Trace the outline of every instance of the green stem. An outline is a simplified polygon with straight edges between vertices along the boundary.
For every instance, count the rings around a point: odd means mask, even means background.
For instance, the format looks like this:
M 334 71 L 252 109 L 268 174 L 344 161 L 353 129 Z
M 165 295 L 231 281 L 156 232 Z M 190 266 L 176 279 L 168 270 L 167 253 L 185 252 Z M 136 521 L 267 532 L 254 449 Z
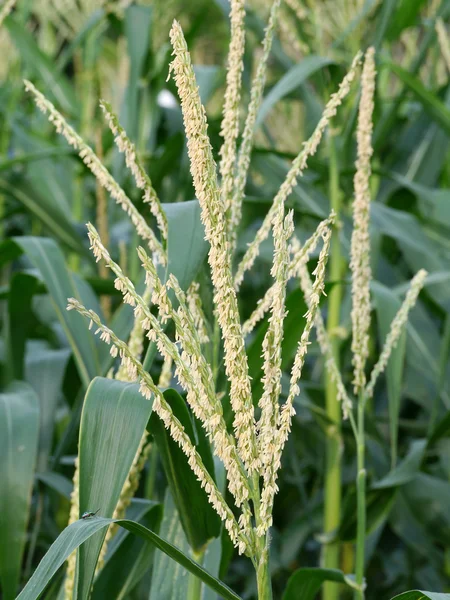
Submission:
M 272 590 L 270 574 L 269 567 L 269 553 L 268 546 L 267 544 L 261 555 L 257 568 L 256 572 L 257 580 L 258 600 L 272 600 Z
M 341 505 L 341 407 L 337 397 L 337 387 L 327 371 L 325 376 L 326 412 L 332 424 L 327 431 L 324 512 L 324 534 L 330 534 L 338 528 L 340 523 Z M 336 335 L 336 330 L 339 325 L 342 299 L 342 288 L 339 282 L 342 276 L 342 257 L 339 236 L 337 231 L 332 238 L 330 261 L 330 277 L 334 284 L 329 294 L 327 329 L 335 361 L 339 368 L 339 340 Z M 329 192 L 331 204 L 331 208 L 335 210 L 338 221 L 341 207 L 339 185 L 339 171 L 335 141 L 331 133 L 329 139 L 330 162 L 329 167 Z M 323 555 L 323 567 L 339 569 L 339 556 L 340 548 L 338 543 L 324 544 Z M 333 583 L 325 583 L 323 590 L 323 600 L 337 600 L 339 593 L 339 587 Z
M 186 600 L 200 600 L 202 592 L 202 581 L 194 574 L 190 573 L 189 576 L 187 596 Z M 201 564 L 204 556 L 204 551 L 198 552 L 192 551 L 193 558 L 197 563 Z
M 358 422 L 357 427 L 358 431 L 357 442 L 357 524 L 356 547 L 355 579 L 359 588 L 355 593 L 355 600 L 364 600 L 364 592 L 363 590 L 364 576 L 365 544 L 366 530 L 366 481 L 365 458 L 365 426 L 364 421 L 365 399 L 363 394 L 360 394 L 358 405 Z

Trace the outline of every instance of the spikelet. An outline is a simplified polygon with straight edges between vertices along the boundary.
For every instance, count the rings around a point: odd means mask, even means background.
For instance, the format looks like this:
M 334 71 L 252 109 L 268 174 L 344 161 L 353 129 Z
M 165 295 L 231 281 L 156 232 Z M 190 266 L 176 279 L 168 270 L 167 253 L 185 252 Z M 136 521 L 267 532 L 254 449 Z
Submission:
M 200 287 L 198 282 L 193 282 L 189 287 L 187 294 L 187 302 L 189 310 L 193 317 L 195 328 L 198 333 L 200 342 L 202 343 L 208 343 L 209 339 L 206 324 L 206 319 L 203 311 L 201 297 L 200 299 L 199 290 Z
M 274 498 L 278 490 L 276 482 L 278 472 L 281 466 L 281 456 L 291 428 L 291 421 L 295 411 L 293 404 L 295 398 L 301 392 L 298 383 L 300 379 L 309 343 L 309 338 L 319 307 L 320 297 L 324 292 L 325 269 L 329 251 L 331 231 L 328 227 L 323 234 L 323 244 L 314 273 L 315 279 L 307 302 L 308 308 L 304 330 L 298 345 L 291 373 L 290 386 L 287 400 L 279 412 L 277 428 L 274 432 L 275 439 L 273 443 L 274 453 L 270 464 L 263 474 L 264 481 L 261 494 L 260 515 L 260 521 L 257 531 L 257 536 L 264 536 L 272 524 L 272 510 Z
M 325 367 L 332 380 L 336 386 L 336 394 L 337 400 L 341 403 L 344 419 L 347 419 L 352 409 L 352 402 L 345 388 L 342 377 L 337 365 L 329 338 L 321 312 L 316 311 L 315 326 L 317 339 L 322 354 L 325 358 Z M 306 264 L 300 264 L 299 277 L 300 285 L 306 301 L 309 307 L 309 300 L 311 296 L 312 288 L 312 284 L 308 269 Z
M 351 257 L 350 266 L 352 273 L 352 309 L 351 313 L 353 337 L 352 346 L 354 373 L 354 391 L 356 395 L 365 387 L 366 379 L 364 370 L 369 351 L 369 336 L 371 303 L 370 298 L 370 283 L 371 279 L 369 221 L 370 215 L 370 181 L 371 169 L 370 162 L 373 151 L 371 141 L 373 126 L 373 116 L 375 81 L 376 75 L 374 57 L 374 48 L 369 48 L 366 53 L 361 82 L 362 87 L 357 130 L 357 151 L 356 172 L 354 178 L 353 227 L 351 242 Z
M 230 22 L 231 26 L 231 35 L 228 58 L 225 97 L 224 95 L 223 118 L 220 133 L 224 140 L 220 151 L 221 158 L 220 167 L 222 196 L 226 212 L 229 211 L 234 184 L 237 139 L 239 134 L 239 114 L 241 94 L 242 73 L 244 68 L 243 59 L 245 44 L 245 29 L 244 25 L 245 13 L 245 0 L 231 0 Z
M 437 18 L 435 26 L 436 30 L 439 44 L 447 69 L 450 74 L 450 44 L 448 35 L 442 18 Z
M 385 369 L 392 351 L 396 346 L 406 323 L 408 318 L 409 312 L 415 304 L 419 294 L 425 282 L 427 272 L 422 269 L 415 276 L 412 280 L 408 291 L 404 301 L 398 311 L 392 322 L 381 353 L 377 362 L 372 371 L 369 383 L 366 385 L 365 393 L 368 398 L 373 395 L 375 385 L 379 376 Z
M 67 310 L 74 309 L 97 325 L 96 334 L 100 334 L 100 339 L 111 346 L 110 352 L 114 356 L 119 356 L 133 378 L 137 375 L 140 383 L 140 392 L 144 397 L 149 398 L 154 394 L 153 410 L 161 419 L 171 436 L 188 458 L 188 463 L 207 495 L 209 501 L 224 523 L 232 541 L 241 554 L 251 552 L 250 541 L 241 530 L 234 516 L 217 487 L 214 481 L 205 467 L 201 458 L 182 425 L 173 413 L 171 408 L 149 374 L 138 360 L 131 353 L 126 343 L 118 338 L 113 331 L 103 324 L 98 316 L 94 311 L 86 309 L 79 301 L 69 297 Z
M 41 111 L 48 116 L 48 120 L 54 125 L 57 132 L 65 137 L 69 144 L 76 149 L 83 162 L 91 171 L 100 183 L 111 195 L 121 207 L 129 216 L 139 235 L 145 240 L 160 262 L 167 263 L 164 251 L 151 228 L 147 224 L 145 220 L 125 193 L 102 163 L 94 152 L 65 120 L 50 101 L 46 99 L 44 95 L 37 90 L 31 82 L 24 80 L 25 89 L 33 94 L 36 104 Z
M 259 402 L 261 414 L 258 424 L 258 447 L 263 471 L 268 469 L 276 451 L 275 447 L 279 414 L 279 398 L 281 391 L 281 379 L 282 375 L 281 364 L 281 348 L 283 337 L 283 325 L 286 314 L 285 303 L 289 261 L 288 241 L 293 232 L 293 211 L 289 212 L 284 220 L 284 208 L 282 204 L 279 211 L 274 220 L 273 228 L 274 246 L 274 255 L 271 273 L 275 281 L 268 328 L 263 340 L 262 348 L 263 352 L 263 393 Z
M 236 295 L 234 290 L 231 269 L 231 258 L 227 234 L 227 226 L 224 206 L 217 183 L 216 169 L 207 132 L 207 125 L 205 112 L 200 100 L 190 57 L 180 25 L 175 20 L 170 33 L 174 56 L 170 69 L 177 86 L 181 102 L 189 156 L 195 191 L 201 207 L 201 216 L 205 229 L 206 237 L 210 244 L 209 261 L 214 289 L 214 302 L 224 342 L 224 356 L 225 368 L 230 384 L 230 398 L 235 417 L 234 428 L 240 456 L 249 473 L 256 470 L 259 465 L 256 444 L 254 411 L 251 395 L 251 387 L 248 372 L 248 363 L 240 321 Z
M 243 280 L 245 272 L 251 268 L 259 252 L 259 246 L 268 236 L 273 218 L 277 211 L 280 203 L 284 203 L 289 196 L 298 179 L 303 173 L 307 166 L 308 158 L 316 153 L 324 132 L 330 120 L 336 113 L 338 107 L 349 92 L 359 64 L 361 60 L 361 53 L 358 53 L 355 58 L 349 71 L 341 83 L 337 92 L 332 95 L 310 139 L 304 143 L 303 148 L 294 160 L 291 167 L 272 204 L 264 220 L 253 241 L 249 246 L 237 270 L 234 282 L 237 291 Z
M 106 264 L 116 275 L 115 285 L 124 295 L 124 301 L 135 307 L 135 318 L 141 320 L 141 327 L 148 331 L 148 338 L 156 342 L 159 351 L 166 360 L 170 358 L 175 362 L 176 368 L 175 373 L 181 385 L 187 392 L 187 401 L 196 417 L 200 420 L 208 435 L 213 439 L 215 451 L 224 464 L 229 482 L 228 488 L 233 495 L 238 507 L 247 501 L 249 493 L 246 475 L 237 456 L 234 440 L 227 431 L 221 404 L 217 400 L 214 389 L 214 382 L 210 367 L 201 351 L 201 344 L 193 317 L 188 310 L 185 297 L 173 275 L 169 279 L 170 286 L 174 291 L 180 306 L 176 312 L 168 295 L 168 286 L 163 286 L 157 274 L 155 267 L 143 249 L 139 248 L 139 256 L 148 275 L 147 285 L 151 285 L 153 292 L 152 300 L 159 306 L 161 312 L 172 319 L 176 327 L 177 340 L 181 345 L 181 350 L 167 336 L 156 318 L 148 308 L 148 303 L 137 294 L 132 283 L 122 272 L 120 268 L 111 258 L 107 250 L 103 245 L 94 227 L 88 223 L 88 232 L 94 254 L 98 258 L 103 258 Z M 130 365 L 126 361 L 123 365 L 130 377 Z M 138 372 L 133 367 L 132 374 L 137 379 Z M 102 332 L 101 336 L 106 336 L 104 341 L 108 341 L 106 333 Z
M 256 73 L 252 83 L 250 100 L 239 152 L 235 185 L 230 208 L 229 229 L 230 240 L 232 251 L 234 251 L 238 228 L 241 220 L 242 205 L 244 192 L 248 171 L 250 165 L 251 151 L 253 143 L 256 119 L 262 100 L 266 79 L 267 64 L 271 49 L 276 26 L 277 18 L 281 0 L 273 0 L 268 23 L 263 42 L 263 52 L 260 60 L 258 64 Z M 269 224 L 269 230 L 271 225 L 272 220 Z
M 315 231 L 305 243 L 302 247 L 295 236 L 292 241 L 290 251 L 292 255 L 290 261 L 288 271 L 288 281 L 293 278 L 300 276 L 301 266 L 307 263 L 311 254 L 313 253 L 323 234 L 326 228 L 332 225 L 335 221 L 335 214 L 333 210 L 327 219 L 321 221 Z M 263 298 L 258 301 L 257 306 L 249 318 L 243 325 L 243 331 L 244 335 L 248 335 L 263 317 L 270 308 L 275 290 L 275 284 L 273 284 L 266 292 Z
M 144 202 L 148 203 L 151 211 L 155 218 L 163 239 L 167 239 L 168 231 L 167 219 L 156 192 L 149 177 L 141 163 L 136 151 L 135 147 L 120 124 L 118 118 L 113 112 L 110 104 L 103 100 L 101 100 L 100 105 L 110 128 L 115 138 L 116 144 L 120 152 L 124 153 L 126 164 L 132 173 L 138 188 L 144 191 Z
M 6 0 L 6 1 L 3 5 L 0 10 L 0 27 L 2 26 L 3 22 L 9 14 L 10 14 L 16 3 L 16 0 Z
M 163 286 L 158 278 L 156 270 L 143 249 L 139 248 L 139 255 L 146 271 L 155 288 L 154 302 L 167 313 L 175 324 L 177 339 L 182 348 L 181 358 L 186 366 L 185 369 L 179 360 L 175 361 L 177 368 L 175 372 L 182 387 L 188 392 L 187 400 L 194 413 L 201 422 L 207 433 L 214 443 L 214 453 L 220 458 L 224 465 L 228 481 L 228 488 L 234 497 L 237 507 L 244 505 L 244 513 L 249 515 L 247 501 L 249 497 L 249 487 L 245 471 L 241 465 L 238 455 L 234 438 L 228 433 L 223 416 L 222 406 L 215 393 L 213 377 L 210 366 L 201 351 L 201 340 L 195 325 L 194 316 L 190 313 L 185 296 L 174 276 L 170 275 L 167 287 Z M 175 311 L 166 287 L 173 288 L 177 300 L 180 307 Z

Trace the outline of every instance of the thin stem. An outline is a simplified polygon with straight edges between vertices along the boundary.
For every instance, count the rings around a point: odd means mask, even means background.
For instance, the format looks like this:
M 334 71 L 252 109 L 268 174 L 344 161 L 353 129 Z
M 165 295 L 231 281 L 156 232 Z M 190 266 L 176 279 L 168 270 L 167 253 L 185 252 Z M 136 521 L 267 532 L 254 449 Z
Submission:
M 341 511 L 341 408 L 338 398 L 336 385 L 329 372 L 326 372 L 325 390 L 326 396 L 326 412 L 332 424 L 327 431 L 324 511 L 324 530 L 326 534 L 334 531 L 339 527 Z M 339 235 L 335 234 L 332 239 L 330 260 L 330 277 L 334 284 L 329 294 L 327 329 L 336 365 L 339 369 L 339 341 L 335 333 L 340 321 L 340 316 L 342 297 L 342 289 L 339 282 L 342 276 L 342 259 Z M 331 132 L 328 139 L 330 152 L 329 167 L 329 190 L 331 207 L 336 213 L 338 223 L 341 206 L 339 184 L 339 170 L 335 140 Z M 323 556 L 323 567 L 339 569 L 339 556 L 340 548 L 338 543 L 332 543 L 324 545 Z M 325 583 L 323 593 L 324 600 L 337 600 L 339 593 L 339 587 L 333 583 Z
M 356 556 L 355 573 L 356 583 L 359 588 L 355 593 L 355 600 L 364 600 L 364 592 L 363 590 L 364 576 L 365 544 L 366 530 L 366 481 L 365 458 L 365 425 L 364 421 L 365 403 L 364 394 L 360 394 L 358 405 L 358 426 L 357 449 L 357 524 L 356 547 Z
M 272 600 L 272 590 L 269 566 L 269 553 L 268 544 L 266 544 L 258 563 L 256 572 L 257 580 L 258 600 Z

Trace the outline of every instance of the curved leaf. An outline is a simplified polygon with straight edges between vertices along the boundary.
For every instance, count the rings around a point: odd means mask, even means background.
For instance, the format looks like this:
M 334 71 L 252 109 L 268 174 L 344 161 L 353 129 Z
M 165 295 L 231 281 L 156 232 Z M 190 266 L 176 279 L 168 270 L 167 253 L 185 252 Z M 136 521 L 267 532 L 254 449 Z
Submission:
M 450 594 L 442 593 L 431 592 L 416 590 L 412 590 L 395 596 L 391 600 L 445 600 L 450 600 Z
M 312 55 L 304 58 L 301 63 L 296 65 L 289 69 L 285 75 L 278 81 L 266 96 L 262 103 L 256 119 L 255 128 L 261 125 L 267 115 L 275 104 L 280 100 L 302 85 L 310 76 L 324 67 L 336 62 L 332 60 L 321 56 Z
M 322 584 L 326 581 L 350 585 L 354 587 L 353 580 L 349 577 L 344 575 L 342 571 L 334 569 L 312 568 L 300 568 L 289 578 L 286 589 L 283 595 L 283 600 L 314 600 L 314 599 Z
M 12 382 L 0 396 L 0 528 L 2 540 L 0 544 L 0 582 L 2 587 L 4 600 L 9 600 L 15 598 L 19 582 L 22 558 L 26 540 L 27 526 L 36 459 L 39 428 L 39 401 L 31 386 L 22 382 Z
M 54 575 L 71 553 L 92 536 L 106 529 L 110 524 L 115 523 L 146 540 L 199 578 L 226 600 L 241 600 L 241 598 L 222 582 L 211 575 L 199 565 L 174 546 L 143 525 L 126 519 L 120 520 L 107 519 L 102 517 L 94 517 L 88 519 L 76 521 L 64 530 L 50 548 L 25 587 L 19 595 L 16 600 L 37 600 L 41 595 Z

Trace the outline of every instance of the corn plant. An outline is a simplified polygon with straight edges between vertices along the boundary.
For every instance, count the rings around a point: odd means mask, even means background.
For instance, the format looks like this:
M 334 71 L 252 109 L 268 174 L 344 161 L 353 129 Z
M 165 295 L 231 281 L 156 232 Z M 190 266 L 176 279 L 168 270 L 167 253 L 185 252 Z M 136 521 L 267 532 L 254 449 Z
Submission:
M 388 547 L 392 532 L 407 545 L 419 538 L 425 543 L 422 524 L 409 515 L 421 509 L 426 487 L 446 494 L 433 450 L 445 443 L 448 427 L 441 401 L 446 402 L 445 379 L 450 335 L 445 321 L 436 392 L 426 440 L 414 438 L 408 456 L 398 464 L 402 365 L 417 365 L 417 318 L 432 306 L 437 320 L 445 306 L 445 272 L 415 229 L 423 254 L 411 249 L 394 210 L 372 200 L 383 195 L 381 153 L 408 88 L 445 130 L 449 113 L 440 99 L 430 99 L 423 84 L 393 63 L 388 67 L 406 86 L 379 116 L 374 110 L 390 87 L 380 33 L 364 54 L 366 18 L 376 16 L 385 29 L 390 15 L 397 19 L 386 35 L 390 40 L 403 14 L 382 3 L 354 3 L 359 16 L 345 29 L 348 7 L 339 6 L 327 22 L 323 8 L 293 0 L 250 9 L 240 0 L 230 1 L 230 38 L 220 120 L 206 114 L 201 70 L 195 69 L 181 25 L 173 21 L 168 86 L 178 94 L 187 153 L 180 161 L 190 168 L 189 182 L 164 188 L 147 155 L 133 107 L 140 107 L 144 125 L 148 99 L 139 87 L 137 64 L 143 69 L 143 52 L 131 31 L 150 22 L 151 9 L 100 2 L 85 32 L 82 24 L 93 7 L 81 2 L 65 13 L 55 0 L 55 15 L 34 8 L 49 29 L 64 31 L 70 46 L 42 37 L 42 43 L 59 50 L 62 68 L 74 50 L 75 79 L 83 95 L 80 116 L 66 82 L 54 90 L 25 78 L 25 89 L 62 139 L 46 156 L 26 158 L 23 163 L 61 154 L 67 141 L 74 185 L 73 210 L 69 217 L 44 199 L 44 211 L 26 188 L 0 181 L 3 208 L 13 199 L 23 203 L 67 249 L 71 273 L 54 241 L 35 236 L 17 236 L 2 245 L 6 263 L 13 258 L 24 270 L 11 272 L 5 346 L 10 353 L 5 378 L 30 381 L 9 383 L 1 397 L 5 436 L 3 476 L 14 502 L 2 503 L 0 527 L 13 542 L 10 552 L 0 551 L 0 580 L 5 598 L 15 598 L 19 580 L 26 584 L 18 598 L 59 597 L 241 598 L 279 598 L 313 598 L 323 584 L 324 597 L 380 597 L 373 549 Z M 289 164 L 259 146 L 274 142 L 298 147 L 289 129 L 260 126 L 275 102 L 301 85 L 306 104 L 317 102 L 304 80 L 323 69 L 314 80 L 326 100 Z M 128 44 L 135 58 L 120 118 L 115 111 L 117 89 L 94 68 L 97 44 L 109 20 L 116 26 L 125 18 Z M 391 292 L 371 272 L 383 241 L 373 230 L 398 238 L 409 268 L 394 266 L 401 273 L 419 270 L 410 283 Z M 27 323 L 21 324 L 21 306 L 44 319 L 45 308 L 32 303 L 45 291 L 52 299 L 52 330 L 67 341 L 61 349 L 32 343 L 24 360 Z M 440 74 L 448 59 L 446 4 L 423 11 L 437 37 L 436 72 Z M 66 434 L 55 432 L 52 418 L 67 369 L 76 393 Z M 244 117 L 246 12 L 262 41 L 256 58 Z M 393 167 L 391 178 L 422 196 L 425 189 L 412 181 L 437 132 L 431 129 L 401 177 Z M 95 271 L 75 223 L 88 214 L 87 235 L 101 280 L 89 280 L 102 296 L 100 303 L 80 275 Z M 337 85 L 332 58 L 302 56 L 312 48 L 322 55 L 335 38 L 332 54 L 344 46 L 348 73 Z M 67 526 L 43 552 L 42 539 L 50 504 L 59 505 L 58 526 Z M 289 547 L 300 528 L 316 535 L 299 568 Z M 11 36 L 30 51 L 30 40 L 10 15 L 15 2 L 7 2 L 0 13 Z M 131 223 L 126 244 L 116 242 L 117 209 L 107 199 L 112 198 Z M 305 62 L 266 90 L 288 55 Z M 317 447 L 327 452 L 324 471 L 311 478 L 310 453 Z M 384 429 L 379 420 L 383 381 L 387 382 L 390 422 Z M 325 171 L 326 211 L 316 208 L 315 182 Z M 37 471 L 29 539 L 25 536 L 35 464 Z M 103 116 L 110 132 L 89 131 L 93 117 Z M 444 565 L 442 549 L 428 544 L 432 564 Z M 439 311 L 427 296 L 417 300 L 424 285 L 437 293 Z M 307 507 L 306 528 L 294 499 L 298 494 Z M 298 197 L 315 215 L 298 219 Z M 390 464 L 379 448 L 388 429 Z M 381 349 L 377 349 L 371 310 L 376 310 Z M 411 591 L 402 598 L 435 598 L 435 593 Z M 70 508 L 55 502 L 54 492 L 70 498 Z M 93 100 L 99 90 L 109 98 L 96 109 Z M 325 404 L 314 388 L 323 376 Z M 257 230 L 248 227 L 249 214 L 258 214 Z M 423 588 L 442 585 L 424 574 Z M 351 281 L 345 281 L 344 257 L 348 255 Z M 15 140 L 14 126 L 4 137 L 8 146 Z M 133 190 L 121 165 L 122 159 L 136 186 Z M 45 387 L 55 369 L 55 392 Z M 442 241 L 439 231 L 429 227 L 426 234 Z M 161 202 L 173 193 L 183 202 Z M 268 20 L 264 29 L 258 15 L 260 8 Z M 323 166 L 323 137 L 329 159 Z M 54 432 L 61 440 L 51 453 Z M 61 457 L 71 447 L 75 460 Z M 412 57 L 414 75 L 422 65 Z M 258 205 L 270 195 L 266 212 Z M 282 514 L 291 503 L 295 516 Z M 351 139 L 356 129 L 356 161 Z M 62 474 L 74 472 L 72 485 Z M 320 557 L 321 567 L 306 567 Z M 438 543 L 447 543 L 444 527 Z M 228 553 L 235 556 L 227 573 Z M 354 83 L 364 62 L 359 86 Z M 45 59 L 40 68 L 52 73 Z M 25 545 L 28 553 L 20 574 Z M 217 95 L 208 99 L 217 108 Z

